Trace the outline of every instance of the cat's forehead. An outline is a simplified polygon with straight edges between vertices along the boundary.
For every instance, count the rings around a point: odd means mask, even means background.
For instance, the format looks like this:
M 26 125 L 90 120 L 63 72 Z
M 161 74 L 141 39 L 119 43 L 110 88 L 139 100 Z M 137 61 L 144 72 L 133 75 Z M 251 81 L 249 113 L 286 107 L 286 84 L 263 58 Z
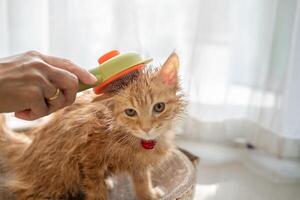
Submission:
M 166 98 L 170 95 L 171 95 L 171 92 L 168 87 L 165 86 L 159 77 L 157 73 L 157 71 L 146 71 L 140 74 L 139 78 L 130 84 L 122 91 L 121 91 L 120 95 L 122 98 L 126 98 L 133 103 L 139 104 L 140 105 L 151 104 L 158 100 L 162 100 Z
M 132 83 L 128 88 L 128 92 L 132 94 L 137 94 L 151 95 L 149 94 L 156 95 L 160 95 L 160 93 L 166 93 L 168 92 L 168 88 L 164 85 L 162 81 L 158 75 L 157 72 L 153 71 L 146 71 L 146 72 L 141 74 L 139 78 Z

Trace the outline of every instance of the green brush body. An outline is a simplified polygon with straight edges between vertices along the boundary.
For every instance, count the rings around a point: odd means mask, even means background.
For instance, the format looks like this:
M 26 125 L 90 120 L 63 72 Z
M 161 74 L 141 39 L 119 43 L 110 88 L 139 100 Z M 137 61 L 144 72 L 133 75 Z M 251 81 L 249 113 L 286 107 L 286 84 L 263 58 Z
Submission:
M 97 67 L 93 69 L 89 70 L 89 72 L 93 74 L 97 79 L 98 81 L 93 85 L 88 85 L 81 82 L 79 83 L 78 92 L 79 92 L 92 88 L 96 89 L 94 93 L 97 93 L 97 88 L 101 88 L 103 85 L 103 87 L 116 80 L 136 70 L 135 66 L 146 64 L 152 61 L 152 59 L 143 59 L 139 54 L 135 53 L 125 53 L 127 54 L 115 55 L 112 57 L 110 57 L 102 63 Z M 108 54 L 111 53 L 110 51 Z

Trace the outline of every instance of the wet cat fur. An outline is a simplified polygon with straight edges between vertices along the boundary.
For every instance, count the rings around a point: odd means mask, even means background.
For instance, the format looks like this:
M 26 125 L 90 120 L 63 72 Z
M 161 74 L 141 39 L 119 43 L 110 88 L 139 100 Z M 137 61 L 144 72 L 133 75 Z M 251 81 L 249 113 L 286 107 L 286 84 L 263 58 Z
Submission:
M 8 187 L 15 195 L 17 200 L 28 200 L 61 199 L 63 194 L 75 195 L 82 191 L 85 195 L 85 200 L 107 200 L 107 187 L 104 180 L 112 174 L 128 173 L 132 178 L 137 196 L 140 200 L 150 200 L 159 199 L 162 195 L 160 190 L 152 186 L 150 170 L 166 158 L 173 148 L 173 139 L 174 135 L 172 128 L 184 110 L 184 103 L 178 81 L 179 58 L 174 52 L 161 67 L 155 70 L 147 69 L 140 73 L 138 78 L 116 93 L 97 96 L 90 93 L 86 93 L 77 98 L 74 104 L 55 113 L 48 122 L 30 131 L 31 138 L 11 132 L 5 128 L 0 129 L 0 154 L 6 158 L 7 166 L 13 178 L 8 183 Z M 142 147 L 141 140 L 156 140 L 155 149 L 146 149 Z M 153 110 L 154 105 L 162 102 L 165 106 L 164 110 L 158 113 Z M 136 112 L 134 116 L 128 116 L 124 111 L 131 108 Z

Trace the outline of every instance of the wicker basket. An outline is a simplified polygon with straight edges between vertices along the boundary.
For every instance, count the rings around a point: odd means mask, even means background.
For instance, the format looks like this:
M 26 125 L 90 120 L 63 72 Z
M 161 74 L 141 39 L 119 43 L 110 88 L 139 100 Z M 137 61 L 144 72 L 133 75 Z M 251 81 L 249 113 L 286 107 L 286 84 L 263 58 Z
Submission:
M 169 159 L 164 162 L 154 171 L 153 176 L 153 185 L 158 186 L 162 188 L 166 194 L 162 199 L 165 200 L 191 200 L 193 199 L 196 180 L 196 167 L 198 158 L 183 149 L 179 149 L 174 151 Z M 138 200 L 135 196 L 131 181 L 128 177 L 124 176 L 119 176 L 117 177 L 113 177 L 114 181 L 114 187 L 109 193 L 109 200 Z M 14 198 L 6 191 L 1 186 L 1 181 L 4 182 L 4 173 L 2 170 L 2 175 L 0 174 L 0 200 L 14 200 Z M 71 200 L 84 200 L 84 197 L 76 197 Z M 0 168 L 0 172 L 1 174 L 1 166 Z

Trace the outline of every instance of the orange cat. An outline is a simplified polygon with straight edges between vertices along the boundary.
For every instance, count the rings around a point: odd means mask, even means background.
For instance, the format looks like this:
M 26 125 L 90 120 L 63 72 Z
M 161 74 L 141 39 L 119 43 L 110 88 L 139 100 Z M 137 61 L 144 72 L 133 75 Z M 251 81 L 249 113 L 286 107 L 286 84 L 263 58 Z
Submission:
M 86 200 L 107 200 L 107 188 L 105 179 L 113 174 L 128 173 L 132 178 L 137 196 L 141 200 L 150 200 L 159 199 L 163 193 L 157 188 L 153 188 L 151 181 L 150 169 L 158 164 L 168 156 L 173 147 L 173 136 L 172 127 L 177 118 L 182 114 L 184 105 L 178 82 L 177 73 L 179 62 L 177 55 L 173 53 L 159 70 L 143 70 L 137 79 L 131 82 L 117 93 L 98 96 L 89 93 L 80 96 L 74 104 L 56 113 L 49 122 L 29 132 L 33 139 L 25 136 L 12 133 L 5 129 L 0 129 L 0 154 L 5 154 L 7 164 L 13 178 L 9 183 L 9 188 L 15 195 L 17 200 L 44 200 L 49 199 L 56 200 L 70 197 L 83 191 Z

